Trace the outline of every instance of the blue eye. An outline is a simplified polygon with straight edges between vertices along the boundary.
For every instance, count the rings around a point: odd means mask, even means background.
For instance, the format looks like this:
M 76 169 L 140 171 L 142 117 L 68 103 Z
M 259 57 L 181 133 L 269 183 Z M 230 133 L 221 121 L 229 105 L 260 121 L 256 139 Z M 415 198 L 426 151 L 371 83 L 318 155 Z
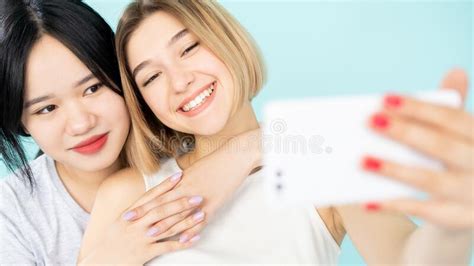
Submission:
M 56 109 L 57 107 L 54 105 L 49 105 L 45 107 L 36 112 L 35 114 L 46 114 L 50 113 Z
M 142 86 L 145 87 L 148 85 L 162 74 L 161 73 L 160 71 L 159 73 L 155 74 L 152 76 L 147 80 L 146 80 Z
M 197 42 L 195 43 L 186 49 L 184 51 L 181 55 L 182 57 L 186 55 L 190 52 L 195 48 L 198 46 L 199 46 L 199 42 Z
M 84 91 L 84 95 L 88 95 L 93 94 L 99 90 L 100 90 L 100 88 L 104 85 L 101 83 L 99 83 L 94 85 L 90 87 L 89 87 Z

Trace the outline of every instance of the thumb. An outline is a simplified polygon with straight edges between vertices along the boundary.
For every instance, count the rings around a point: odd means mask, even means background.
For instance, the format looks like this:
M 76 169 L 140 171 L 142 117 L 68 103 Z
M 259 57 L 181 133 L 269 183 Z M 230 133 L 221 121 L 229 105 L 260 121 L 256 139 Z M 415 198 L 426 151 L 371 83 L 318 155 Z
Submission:
M 441 90 L 442 89 L 452 89 L 456 91 L 460 94 L 463 105 L 464 105 L 468 92 L 468 84 L 469 86 L 468 76 L 466 72 L 462 69 L 458 68 L 454 68 L 447 72 L 442 81 L 440 85 Z

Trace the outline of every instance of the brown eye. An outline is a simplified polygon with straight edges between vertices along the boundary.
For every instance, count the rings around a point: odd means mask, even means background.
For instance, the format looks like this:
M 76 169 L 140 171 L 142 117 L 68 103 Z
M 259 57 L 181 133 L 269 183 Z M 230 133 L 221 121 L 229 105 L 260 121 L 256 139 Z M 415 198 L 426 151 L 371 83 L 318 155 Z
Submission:
M 57 108 L 55 105 L 49 105 L 45 107 L 36 112 L 36 114 L 47 114 L 53 111 Z
M 161 75 L 161 72 L 160 72 L 156 74 L 155 74 L 152 76 L 147 80 L 145 82 L 142 86 L 145 87 Z
M 100 88 L 104 85 L 100 83 L 94 85 L 90 87 L 89 87 L 84 91 L 84 95 L 88 95 L 93 94 L 99 90 L 100 90 Z
M 195 48 L 198 46 L 199 46 L 199 42 L 197 42 L 195 43 L 189 47 L 185 49 L 181 56 L 182 56 L 182 57 L 186 55 L 190 52 Z

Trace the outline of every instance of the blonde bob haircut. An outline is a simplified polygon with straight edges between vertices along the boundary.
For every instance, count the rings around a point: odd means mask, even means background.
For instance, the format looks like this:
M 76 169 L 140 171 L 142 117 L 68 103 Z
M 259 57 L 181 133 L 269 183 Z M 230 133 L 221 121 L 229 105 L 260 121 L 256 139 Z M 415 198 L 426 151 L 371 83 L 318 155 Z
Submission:
M 126 52 L 127 44 L 133 32 L 139 27 L 141 22 L 153 13 L 160 11 L 168 13 L 176 18 L 191 32 L 196 35 L 200 43 L 212 51 L 228 68 L 232 76 L 235 88 L 233 113 L 247 100 L 252 100 L 264 84 L 266 77 L 265 67 L 259 51 L 253 39 L 234 17 L 215 1 L 206 0 L 137 0 L 128 5 L 119 23 L 116 35 L 116 46 L 125 98 L 131 116 L 132 126 L 126 146 L 127 161 L 133 167 L 145 174 L 150 174 L 158 170 L 160 158 L 177 156 L 184 142 L 194 142 L 193 136 L 175 131 L 162 124 L 155 116 L 144 101 L 132 76 L 128 64 Z

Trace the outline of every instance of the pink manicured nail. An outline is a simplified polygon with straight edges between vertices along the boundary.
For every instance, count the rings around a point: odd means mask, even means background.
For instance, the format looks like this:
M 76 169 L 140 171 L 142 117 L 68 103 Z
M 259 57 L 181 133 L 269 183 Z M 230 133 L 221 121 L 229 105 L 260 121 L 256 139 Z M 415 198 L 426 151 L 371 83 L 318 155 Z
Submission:
M 134 211 L 129 211 L 125 213 L 125 215 L 124 213 L 122 217 L 123 219 L 128 221 L 134 218 L 135 216 L 136 218 L 137 213 Z
M 193 243 L 199 240 L 201 238 L 199 237 L 201 236 L 197 235 L 195 236 L 189 240 L 192 244 Z
M 199 205 L 203 200 L 204 199 L 200 196 L 194 196 L 189 199 L 189 203 L 192 205 Z
M 155 235 L 155 234 L 159 232 L 159 229 L 158 229 L 154 227 L 150 229 L 149 229 L 146 234 L 147 236 L 151 237 Z
M 403 103 L 403 99 L 401 96 L 393 94 L 389 94 L 384 97 L 384 106 L 388 108 L 399 108 Z
M 174 174 L 170 177 L 170 181 L 176 183 L 174 182 L 178 182 L 181 178 L 183 173 L 181 172 L 179 172 Z
M 183 235 L 180 236 L 179 241 L 180 243 L 184 243 L 187 242 L 188 238 L 189 238 L 188 235 L 183 234 Z
M 204 216 L 204 213 L 201 211 L 198 212 L 193 215 L 194 222 L 195 221 L 197 222 L 203 220 Z

